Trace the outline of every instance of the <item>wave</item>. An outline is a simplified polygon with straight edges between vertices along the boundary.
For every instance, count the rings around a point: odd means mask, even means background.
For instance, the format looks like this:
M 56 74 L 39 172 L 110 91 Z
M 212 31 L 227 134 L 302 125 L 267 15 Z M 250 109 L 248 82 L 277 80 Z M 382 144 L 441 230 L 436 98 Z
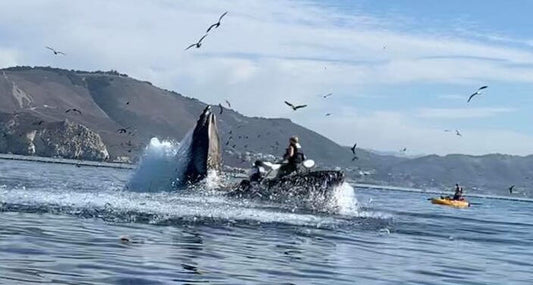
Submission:
M 356 218 L 375 219 L 381 225 L 388 218 L 369 212 L 360 210 L 356 207 L 345 208 L 338 214 L 327 215 L 309 212 L 295 212 L 285 209 L 278 204 L 226 198 L 223 194 L 207 190 L 199 192 L 195 189 L 185 189 L 179 192 L 140 193 L 136 192 L 124 191 L 117 189 L 100 192 L 78 192 L 55 189 L 27 189 L 23 188 L 9 189 L 3 188 L 0 200 L 0 211 L 7 212 L 48 213 L 73 215 L 85 218 L 99 218 L 106 221 L 119 222 L 135 222 L 155 224 L 210 223 L 239 223 L 256 224 L 271 223 L 315 227 L 333 228 L 353 224 Z M 352 198 L 338 194 L 342 201 L 347 204 Z M 342 187 L 339 193 L 349 193 L 350 185 Z

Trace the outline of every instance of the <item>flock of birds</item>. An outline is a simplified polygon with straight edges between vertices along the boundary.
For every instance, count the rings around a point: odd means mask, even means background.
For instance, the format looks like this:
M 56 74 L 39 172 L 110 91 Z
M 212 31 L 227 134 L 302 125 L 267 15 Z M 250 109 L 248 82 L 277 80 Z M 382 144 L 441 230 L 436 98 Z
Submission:
M 188 50 L 192 48 L 201 48 L 203 41 L 209 34 L 212 30 L 220 27 L 222 20 L 228 13 L 226 10 L 219 18 L 217 22 L 210 25 L 203 36 L 196 42 L 186 47 L 185 50 Z M 481 86 L 467 98 L 467 103 L 470 103 L 473 98 L 482 94 L 489 86 Z M 287 101 L 283 102 L 294 111 L 297 111 L 307 107 L 307 104 L 303 104 L 297 105 Z M 129 126 L 128 128 L 119 128 L 116 133 L 134 135 Z M 356 151 L 357 147 L 357 142 L 350 149 L 353 155 L 352 161 L 358 160 L 359 158 Z M 55 55 L 66 55 L 66 53 L 51 47 L 45 46 Z M 66 109 L 65 113 L 76 113 L 82 115 L 81 111 L 75 108 Z M 229 131 L 230 136 L 228 140 L 225 144 L 229 145 L 233 137 L 232 135 L 232 131 Z M 219 102 L 219 114 L 223 113 L 224 109 L 223 105 Z M 325 99 L 328 98 L 334 94 L 332 93 L 328 93 L 321 96 Z M 456 128 L 455 133 L 456 136 L 462 137 L 461 132 Z M 508 189 L 511 195 L 515 186 L 515 185 L 511 185 Z M 231 109 L 231 103 L 227 100 L 225 100 L 226 105 Z M 407 149 L 405 147 L 399 150 L 402 153 L 406 153 Z M 131 140 L 124 145 L 133 147 Z M 241 135 L 240 139 L 248 138 L 247 136 Z M 331 113 L 326 113 L 325 116 L 328 117 L 332 115 Z M 450 130 L 445 128 L 444 132 L 453 132 Z M 276 150 L 280 144 L 276 140 Z M 36 124 L 40 125 L 45 121 L 40 121 Z M 233 144 L 232 147 L 235 148 L 237 144 Z M 382 49 L 386 49 L 385 45 Z M 125 104 L 129 105 L 129 101 Z M 247 144 L 243 147 L 247 148 Z M 127 152 L 131 152 L 132 148 L 131 149 Z

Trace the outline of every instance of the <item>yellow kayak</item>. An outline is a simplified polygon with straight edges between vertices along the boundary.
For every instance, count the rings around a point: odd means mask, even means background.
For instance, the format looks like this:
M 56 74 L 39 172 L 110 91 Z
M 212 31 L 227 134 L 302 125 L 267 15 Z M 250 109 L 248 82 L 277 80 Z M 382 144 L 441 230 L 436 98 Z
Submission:
M 432 198 L 431 201 L 432 204 L 444 205 L 459 208 L 465 208 L 470 206 L 470 204 L 468 201 L 464 200 L 455 200 L 447 198 Z

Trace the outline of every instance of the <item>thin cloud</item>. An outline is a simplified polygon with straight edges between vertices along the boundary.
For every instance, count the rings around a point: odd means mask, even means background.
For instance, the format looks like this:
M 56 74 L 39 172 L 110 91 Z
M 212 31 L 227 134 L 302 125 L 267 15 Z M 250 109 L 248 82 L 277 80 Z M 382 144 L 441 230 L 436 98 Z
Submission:
M 440 119 L 454 119 L 477 118 L 482 118 L 491 117 L 502 114 L 506 113 L 510 113 L 516 111 L 516 109 L 510 108 L 424 108 L 417 111 L 415 115 L 417 117 L 423 118 Z
M 477 86 L 478 82 L 533 83 L 533 52 L 529 49 L 457 36 L 454 31 L 439 34 L 398 27 L 395 22 L 403 16 L 385 18 L 359 11 L 350 14 L 324 5 L 317 6 L 307 1 L 188 1 L 170 0 L 148 1 L 105 0 L 83 1 L 55 0 L 48 1 L 0 0 L 0 29 L 3 40 L 0 44 L 0 68 L 15 65 L 41 65 L 86 70 L 118 70 L 129 75 L 213 104 L 229 99 L 238 111 L 247 115 L 269 117 L 289 117 L 307 127 L 318 130 L 339 142 L 352 141 L 352 136 L 345 131 L 353 124 L 358 125 L 357 134 L 367 140 L 366 145 L 382 149 L 397 149 L 397 145 L 418 144 L 426 140 L 425 136 L 433 134 L 431 130 L 419 132 L 420 127 L 410 113 L 415 106 L 403 110 L 400 103 L 411 99 L 408 93 L 394 88 L 399 85 L 410 87 L 420 84 L 459 85 Z M 394 115 L 379 113 L 380 105 L 374 104 L 367 107 L 372 119 L 340 111 L 347 104 L 358 104 L 358 95 L 381 93 L 394 108 Z M 206 29 L 224 11 L 229 11 L 221 26 L 207 37 L 201 48 L 187 51 L 182 50 L 204 33 Z M 309 104 L 309 110 L 295 114 L 279 106 L 279 101 L 288 100 Z M 462 112 L 437 111 L 438 117 L 427 108 L 425 118 L 445 120 L 466 114 Z M 51 56 L 44 49 L 45 44 L 57 46 L 69 55 L 61 58 Z M 470 110 L 469 116 L 492 116 L 508 112 L 500 110 Z M 494 148 L 466 148 L 450 143 L 451 151 L 490 151 Z M 323 108 L 335 113 L 325 126 L 316 116 L 323 119 Z M 314 94 L 333 91 L 336 97 L 326 102 Z M 516 141 L 496 146 L 502 151 L 515 148 Z M 443 152 L 443 148 L 426 146 L 424 152 Z M 392 123 L 396 119 L 403 123 L 400 127 Z M 392 139 L 396 135 L 401 137 L 401 143 Z M 365 101 L 371 100 L 373 95 L 365 95 Z

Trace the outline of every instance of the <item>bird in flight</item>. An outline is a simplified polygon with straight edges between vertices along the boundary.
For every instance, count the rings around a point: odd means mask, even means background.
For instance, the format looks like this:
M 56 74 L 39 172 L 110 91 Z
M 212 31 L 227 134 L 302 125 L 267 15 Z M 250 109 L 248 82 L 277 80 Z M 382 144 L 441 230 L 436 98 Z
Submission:
M 513 190 L 515 186 L 515 185 L 513 185 L 508 188 L 510 193 L 511 195 Z
M 294 112 L 295 111 L 298 110 L 298 109 L 307 107 L 307 105 L 298 105 L 296 106 L 286 101 L 284 101 L 285 103 L 286 104 L 292 108 Z
M 467 103 L 470 102 L 473 97 L 481 94 L 483 92 L 481 91 L 485 89 L 489 86 L 483 86 L 481 87 L 471 95 L 470 96 L 467 101 Z
M 355 152 L 357 144 L 356 142 L 353 146 L 353 147 L 350 148 L 353 154 L 355 155 L 356 153 Z
M 456 129 L 456 134 L 457 136 L 461 136 L 462 138 L 462 134 L 457 130 Z
M 325 116 L 330 116 L 332 114 L 330 113 L 326 113 Z
M 327 98 L 333 95 L 333 93 L 329 93 L 327 94 L 326 94 L 321 97 L 326 98 Z
M 227 11 L 223 13 L 219 18 L 218 22 L 213 24 L 207 29 L 206 33 L 210 33 L 208 32 L 213 28 L 217 28 L 221 25 L 221 21 L 224 16 L 229 12 Z
M 229 101 L 227 100 L 225 100 L 225 103 L 229 106 L 227 107 L 231 108 L 231 105 Z
M 81 111 L 75 108 L 70 108 L 72 109 L 68 109 L 64 112 L 67 113 L 71 112 L 75 113 L 78 113 L 80 115 L 82 114 Z
M 360 159 L 356 156 L 354 156 L 351 161 L 354 161 Z
M 404 148 L 399 151 L 401 152 L 406 152 L 407 150 L 408 149 L 404 147 Z
M 117 133 L 122 134 L 127 132 L 128 131 L 124 128 L 121 128 L 117 130 Z
M 47 49 L 51 50 L 54 54 L 55 55 L 66 55 L 66 54 L 60 51 L 56 50 L 53 48 L 46 46 Z
M 185 49 L 186 50 L 187 50 L 193 47 L 200 48 L 202 44 L 202 40 L 208 35 L 206 34 L 196 43 L 192 44 Z

